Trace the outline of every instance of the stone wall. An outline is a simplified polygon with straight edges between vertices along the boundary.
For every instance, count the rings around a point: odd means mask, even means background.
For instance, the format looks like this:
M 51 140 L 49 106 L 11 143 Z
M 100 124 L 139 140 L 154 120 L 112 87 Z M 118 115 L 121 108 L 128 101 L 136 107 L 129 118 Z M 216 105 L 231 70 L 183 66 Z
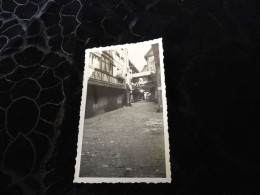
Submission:
M 93 85 L 88 85 L 86 107 L 85 118 L 87 118 L 110 111 L 123 107 L 125 100 L 124 102 L 125 95 L 125 91 L 124 89 L 120 89 L 108 87 L 104 87 Z

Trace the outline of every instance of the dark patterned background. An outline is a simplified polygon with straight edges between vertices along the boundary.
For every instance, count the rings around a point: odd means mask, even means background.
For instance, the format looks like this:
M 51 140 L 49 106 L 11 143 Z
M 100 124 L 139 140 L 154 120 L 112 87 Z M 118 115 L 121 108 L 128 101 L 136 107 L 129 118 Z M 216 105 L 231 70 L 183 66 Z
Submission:
M 140 194 L 148 193 L 155 194 L 260 194 L 259 179 L 260 171 L 259 138 L 256 134 L 259 130 L 259 72 L 260 56 L 258 52 L 260 44 L 260 0 L 222 0 L 90 0 L 0 0 L 0 152 L 0 194 L 28 195 L 55 194 Z M 84 54 L 84 49 L 89 48 L 149 40 L 163 36 L 170 129 L 171 158 L 173 175 L 173 184 L 85 184 L 73 184 L 74 166 L 75 162 L 82 77 Z

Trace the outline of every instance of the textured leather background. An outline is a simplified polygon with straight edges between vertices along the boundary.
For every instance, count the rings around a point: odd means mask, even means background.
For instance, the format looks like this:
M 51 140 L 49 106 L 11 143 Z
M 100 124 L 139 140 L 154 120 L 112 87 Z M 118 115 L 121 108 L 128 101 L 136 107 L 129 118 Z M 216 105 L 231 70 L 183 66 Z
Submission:
M 55 194 L 235 194 L 260 194 L 259 181 L 260 169 L 259 148 L 259 138 L 256 134 L 259 130 L 259 70 L 260 59 L 258 51 L 260 44 L 260 4 L 258 0 L 243 1 L 237 0 L 107 0 L 0 0 L 0 156 L 0 194 L 28 195 Z M 171 155 L 173 178 L 172 184 L 73 184 L 74 166 L 75 162 L 82 77 L 84 63 L 84 50 L 88 48 L 128 43 L 153 39 L 163 37 L 169 116 Z

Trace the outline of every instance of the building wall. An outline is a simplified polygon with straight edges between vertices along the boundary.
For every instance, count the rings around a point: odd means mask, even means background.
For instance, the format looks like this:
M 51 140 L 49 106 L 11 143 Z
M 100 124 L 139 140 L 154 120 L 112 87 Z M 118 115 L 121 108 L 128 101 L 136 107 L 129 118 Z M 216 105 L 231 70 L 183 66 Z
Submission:
M 120 75 L 124 77 L 126 77 L 127 70 L 129 67 L 128 53 L 127 49 L 117 49 L 115 50 L 108 50 L 111 52 L 109 52 L 111 56 L 113 59 L 113 66 L 114 64 L 113 71 L 113 76 Z
M 108 50 L 101 52 L 90 52 L 89 55 L 85 55 L 88 62 L 88 68 L 91 69 L 98 69 L 103 71 L 106 72 L 112 76 L 115 76 L 120 75 L 125 78 L 126 78 L 129 71 L 128 53 L 127 49 L 120 49 L 116 50 Z
M 156 70 L 156 79 L 157 83 L 156 90 L 157 96 L 158 110 L 156 111 L 161 112 L 163 108 L 162 101 L 162 96 L 161 79 L 161 73 L 160 66 L 159 49 L 159 45 L 157 44 L 153 44 L 152 46 L 154 55 L 154 59 Z
M 100 114 L 120 108 L 125 104 L 125 90 L 123 89 L 112 88 L 93 85 L 88 85 L 86 107 L 85 118 L 87 118 Z
M 88 64 L 89 69 L 88 74 L 89 81 L 87 93 L 86 110 L 85 114 L 85 118 L 87 118 L 113 110 L 120 108 L 124 105 L 129 106 L 130 98 L 130 88 L 129 90 L 130 81 L 128 53 L 127 49 L 120 49 L 116 50 L 110 50 L 99 52 L 94 52 L 90 53 L 87 57 L 89 57 Z
M 158 96 L 157 86 L 156 71 L 155 60 L 153 48 L 151 46 L 151 48 L 145 56 L 144 56 L 147 62 L 147 65 L 144 66 L 143 71 L 144 72 L 146 71 L 151 72 L 151 75 L 149 75 L 144 83 L 144 86 L 147 83 L 149 83 L 148 87 L 150 88 L 149 92 L 151 93 L 150 96 L 150 101 L 158 102 L 157 98 Z

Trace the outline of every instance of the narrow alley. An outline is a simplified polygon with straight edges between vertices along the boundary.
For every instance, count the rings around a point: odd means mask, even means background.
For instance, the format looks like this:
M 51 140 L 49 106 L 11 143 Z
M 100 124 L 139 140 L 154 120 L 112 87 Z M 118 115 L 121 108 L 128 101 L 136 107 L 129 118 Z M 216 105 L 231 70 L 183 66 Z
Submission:
M 156 113 L 157 104 L 150 102 L 140 101 L 142 102 L 133 103 L 131 107 L 125 107 L 90 118 L 85 119 L 85 124 L 83 136 L 83 142 L 81 158 L 81 162 L 80 177 L 156 177 L 160 178 L 165 177 L 166 172 L 165 161 L 163 119 L 163 113 Z

